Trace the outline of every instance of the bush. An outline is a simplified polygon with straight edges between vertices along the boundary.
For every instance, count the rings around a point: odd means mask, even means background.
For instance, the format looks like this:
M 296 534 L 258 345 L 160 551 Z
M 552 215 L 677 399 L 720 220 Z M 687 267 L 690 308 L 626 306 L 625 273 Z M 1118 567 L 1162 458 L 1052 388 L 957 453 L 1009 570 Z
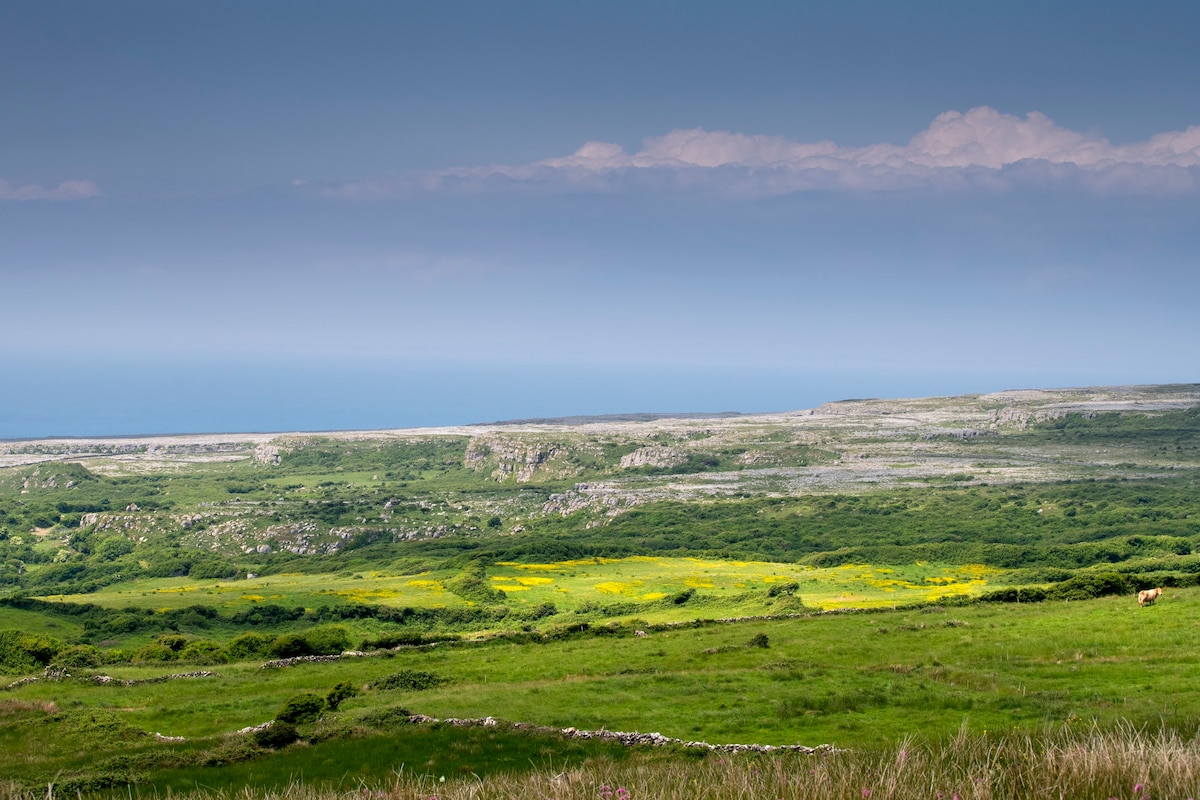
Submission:
M 58 640 L 47 636 L 35 634 L 27 634 L 19 630 L 11 629 L 0 632 L 0 671 L 17 674 L 30 671 L 48 665 L 64 645 Z
M 327 625 L 313 628 L 305 632 L 304 636 L 313 654 L 318 655 L 336 655 L 350 648 L 350 639 L 345 627 L 333 625 Z
M 379 709 L 368 713 L 361 718 L 362 723 L 373 728 L 384 731 L 390 731 L 399 725 L 411 723 L 411 712 L 407 709 L 399 707 L 388 707 L 390 708 Z
M 557 612 L 557 607 L 551 602 L 543 602 L 534 607 L 524 611 L 516 615 L 519 619 L 526 621 L 534 621 L 555 615 Z
M 277 720 L 272 725 L 253 734 L 253 742 L 260 747 L 271 749 L 278 749 L 286 746 L 300 739 L 298 729 L 292 724 Z
M 180 660 L 198 664 L 207 664 L 226 663 L 226 654 L 222 647 L 215 642 L 204 640 L 199 640 L 190 643 L 183 648 L 179 655 Z
M 1007 603 L 1022 602 L 1040 602 L 1047 599 L 1047 590 L 1037 586 L 1024 586 L 1020 587 L 1009 587 L 984 593 L 978 598 L 983 602 L 1003 602 Z
M 250 632 L 236 638 L 225 647 L 225 655 L 228 661 L 234 662 L 262 656 L 266 654 L 273 640 L 272 636 Z
M 669 598 L 670 603 L 677 605 L 681 605 L 685 604 L 695 596 L 695 589 L 689 588 L 674 595 Z
M 1094 573 L 1077 575 L 1061 583 L 1047 589 L 1047 599 L 1058 600 L 1084 600 L 1109 595 L 1127 594 L 1132 591 L 1130 585 L 1123 576 L 1115 573 Z
M 159 662 L 173 661 L 178 659 L 179 654 L 169 647 L 159 643 L 154 643 L 143 646 L 135 653 L 132 660 L 136 663 Z
M 453 634 L 424 634 L 413 631 L 404 631 L 395 633 L 386 633 L 372 639 L 367 639 L 362 642 L 360 649 L 366 651 L 384 649 L 390 649 L 400 646 L 415 646 L 446 641 L 458 641 L 460 637 Z
M 791 596 L 801 588 L 798 582 L 787 582 L 789 583 L 774 584 L 769 588 L 767 593 L 768 597 Z
M 93 646 L 84 644 L 67 647 L 59 652 L 52 661 L 52 666 L 79 668 L 92 668 L 99 667 L 103 661 L 102 655 L 98 649 Z
M 268 647 L 269 654 L 276 658 L 287 658 L 314 655 L 333 655 L 341 653 L 349 647 L 350 641 L 348 633 L 342 626 L 318 626 L 302 633 L 283 634 L 275 638 Z
M 506 599 L 505 593 L 501 590 L 496 589 L 487 581 L 485 571 L 481 565 L 471 564 L 457 576 L 443 583 L 446 589 L 464 599 L 484 604 L 494 604 L 503 603 Z
M 328 708 L 332 711 L 336 711 L 343 701 L 359 694 L 358 690 L 353 684 L 348 681 L 342 681 L 335 685 L 326 696 L 325 701 Z
M 449 679 L 432 673 L 416 670 L 404 670 L 369 684 L 373 689 L 386 690 L 399 689 L 417 691 L 432 688 L 449 681 Z
M 750 639 L 746 646 L 750 647 L 767 648 L 769 647 L 769 638 L 767 634 L 763 633 L 759 633 Z
M 326 707 L 326 700 L 319 695 L 312 693 L 301 693 L 289 698 L 280 709 L 275 718 L 277 723 L 281 722 L 293 725 L 315 721 Z
M 267 653 L 274 658 L 290 658 L 313 655 L 308 642 L 303 634 L 295 633 L 281 635 L 272 640 L 267 649 Z
M 165 634 L 156 638 L 156 643 L 164 646 L 177 653 L 181 652 L 189 643 L 187 637 L 177 634 Z

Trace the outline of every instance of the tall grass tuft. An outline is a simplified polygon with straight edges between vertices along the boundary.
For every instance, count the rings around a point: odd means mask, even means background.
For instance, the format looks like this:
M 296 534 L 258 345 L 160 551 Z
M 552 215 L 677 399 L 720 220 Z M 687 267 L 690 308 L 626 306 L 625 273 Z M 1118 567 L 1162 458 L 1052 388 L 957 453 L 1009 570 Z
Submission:
M 832 751 L 803 755 L 711 754 L 700 756 L 655 751 L 619 763 L 601 759 L 562 769 L 544 768 L 518 774 L 445 778 L 400 771 L 387 783 L 346 786 L 315 785 L 296 782 L 276 788 L 245 788 L 171 795 L 176 800 L 487 800 L 491 798 L 542 798 L 546 800 L 802 800 L 894 800 L 920 798 L 943 800 L 1004 800 L 1120 798 L 1134 800 L 1200 797 L 1200 737 L 1185 739 L 1170 731 L 1153 732 L 1127 725 L 1112 730 L 1066 728 L 1049 733 L 976 734 L 963 730 L 947 741 L 931 743 L 908 739 L 886 749 L 867 751 Z M 0 787 L 0 796 L 10 800 L 54 800 L 53 786 L 38 792 Z M 136 788 L 120 796 L 139 797 Z

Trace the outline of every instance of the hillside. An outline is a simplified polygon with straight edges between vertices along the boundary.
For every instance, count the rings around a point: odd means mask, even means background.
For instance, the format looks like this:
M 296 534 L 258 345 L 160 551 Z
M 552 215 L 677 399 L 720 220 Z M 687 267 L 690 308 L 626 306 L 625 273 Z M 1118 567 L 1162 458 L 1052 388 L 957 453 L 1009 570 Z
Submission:
M 1062 484 L 1081 481 L 1150 482 L 1160 487 L 1191 479 L 1200 465 L 1200 385 L 1003 392 L 991 395 L 905 400 L 850 400 L 787 414 L 518 423 L 449 428 L 308 434 L 175 436 L 134 439 L 49 440 L 0 443 L 0 518 L 6 579 L 36 574 L 45 561 L 68 583 L 72 564 L 100 554 L 117 564 L 160 545 L 176 549 L 172 566 L 152 569 L 150 575 L 190 574 L 198 577 L 271 570 L 271 556 L 328 556 L 375 544 L 413 544 L 413 554 L 436 551 L 434 540 L 464 541 L 472 549 L 503 536 L 512 543 L 539 532 L 582 542 L 597 539 L 597 529 L 634 528 L 645 538 L 657 532 L 646 518 L 665 510 L 708 508 L 719 517 L 761 513 L 760 503 L 794 498 L 809 508 L 819 496 L 877 497 L 880 491 L 898 491 L 903 498 L 925 489 L 974 490 L 977 503 L 1013 503 L 1028 493 L 1053 495 L 1043 514 L 1065 513 Z M 705 540 L 689 549 L 718 551 L 731 543 Z M 740 548 L 743 553 L 761 555 L 779 548 Z M 642 525 L 628 521 L 631 510 L 641 511 Z

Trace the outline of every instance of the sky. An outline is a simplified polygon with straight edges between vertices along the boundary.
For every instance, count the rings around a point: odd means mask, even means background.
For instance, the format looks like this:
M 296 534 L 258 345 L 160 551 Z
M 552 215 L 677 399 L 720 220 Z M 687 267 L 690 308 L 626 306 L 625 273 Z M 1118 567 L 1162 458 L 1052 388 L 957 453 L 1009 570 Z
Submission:
M 453 424 L 494 419 L 646 411 L 788 410 L 852 396 L 923 396 L 1037 387 L 1200 381 L 1200 363 L 1200 47 L 1200 6 L 1193 3 L 702 2 L 69 2 L 12 0 L 0 6 L 0 365 L 0 437 Z

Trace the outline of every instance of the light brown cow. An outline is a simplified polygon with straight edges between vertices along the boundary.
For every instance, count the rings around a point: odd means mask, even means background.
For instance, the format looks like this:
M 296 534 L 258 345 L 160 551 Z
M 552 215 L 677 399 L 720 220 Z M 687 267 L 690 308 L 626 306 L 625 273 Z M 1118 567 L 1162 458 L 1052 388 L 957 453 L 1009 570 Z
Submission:
M 1162 587 L 1139 591 L 1138 596 L 1138 603 L 1140 607 L 1148 604 L 1154 604 L 1157 599 L 1163 592 Z

